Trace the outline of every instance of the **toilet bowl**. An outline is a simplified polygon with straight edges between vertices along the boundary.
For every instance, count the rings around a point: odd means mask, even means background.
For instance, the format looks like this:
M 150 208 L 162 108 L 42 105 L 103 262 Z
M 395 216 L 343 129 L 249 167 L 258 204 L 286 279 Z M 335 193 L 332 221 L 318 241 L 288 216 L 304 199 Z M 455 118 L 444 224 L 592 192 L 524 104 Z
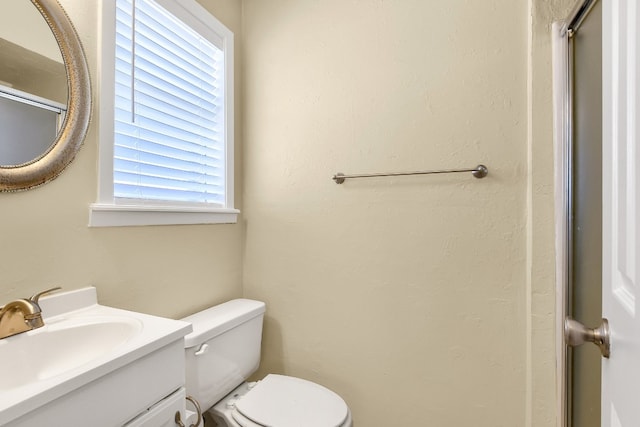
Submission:
M 265 306 L 263 302 L 245 299 L 237 299 L 210 308 L 182 319 L 192 324 L 193 332 L 185 337 L 186 373 L 186 392 L 196 399 L 202 408 L 208 412 L 220 427 L 351 427 L 353 423 L 348 406 L 338 394 L 316 383 L 295 377 L 271 374 L 256 382 L 246 382 L 247 378 L 257 370 L 260 360 L 262 329 Z
M 215 405 L 209 412 L 219 425 L 227 426 L 254 427 L 271 426 L 294 427 L 323 427 L 327 426 L 342 427 L 352 427 L 351 414 L 343 399 L 333 392 L 315 383 L 293 377 L 270 374 L 260 381 L 255 383 L 243 383 Z

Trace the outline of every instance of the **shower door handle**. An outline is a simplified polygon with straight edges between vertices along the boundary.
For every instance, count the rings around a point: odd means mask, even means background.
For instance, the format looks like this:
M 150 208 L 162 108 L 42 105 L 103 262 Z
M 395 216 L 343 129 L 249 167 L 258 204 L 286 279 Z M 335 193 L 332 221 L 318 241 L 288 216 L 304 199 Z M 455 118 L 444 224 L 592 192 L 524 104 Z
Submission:
M 599 327 L 592 329 L 586 327 L 581 323 L 575 320 L 570 317 L 566 317 L 564 324 L 564 334 L 565 342 L 568 346 L 575 347 L 581 345 L 586 342 L 591 342 L 599 347 L 603 357 L 609 358 L 610 354 L 610 330 L 607 318 L 602 320 L 602 322 Z

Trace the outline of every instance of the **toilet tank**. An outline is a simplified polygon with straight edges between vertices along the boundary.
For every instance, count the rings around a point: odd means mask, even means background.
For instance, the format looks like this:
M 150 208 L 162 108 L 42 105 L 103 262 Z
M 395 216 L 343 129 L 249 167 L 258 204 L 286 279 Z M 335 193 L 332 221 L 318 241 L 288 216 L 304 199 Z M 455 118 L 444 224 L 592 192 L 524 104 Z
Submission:
M 207 309 L 182 319 L 192 324 L 193 332 L 185 336 L 186 370 L 186 393 L 197 399 L 203 410 L 207 410 L 245 380 L 258 369 L 260 358 L 263 319 L 265 310 L 265 303 L 247 299 L 236 299 Z

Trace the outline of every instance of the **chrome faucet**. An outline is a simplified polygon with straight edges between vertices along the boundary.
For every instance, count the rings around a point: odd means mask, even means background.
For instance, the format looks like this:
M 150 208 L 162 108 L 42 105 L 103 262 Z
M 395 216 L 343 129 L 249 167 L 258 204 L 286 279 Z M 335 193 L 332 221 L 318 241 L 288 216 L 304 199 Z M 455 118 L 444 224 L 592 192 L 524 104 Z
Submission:
M 40 297 L 44 295 L 61 289 L 61 287 L 56 287 L 35 294 L 27 299 L 20 299 L 9 302 L 0 308 L 0 339 L 42 327 L 44 323 L 42 319 L 42 312 L 38 302 Z

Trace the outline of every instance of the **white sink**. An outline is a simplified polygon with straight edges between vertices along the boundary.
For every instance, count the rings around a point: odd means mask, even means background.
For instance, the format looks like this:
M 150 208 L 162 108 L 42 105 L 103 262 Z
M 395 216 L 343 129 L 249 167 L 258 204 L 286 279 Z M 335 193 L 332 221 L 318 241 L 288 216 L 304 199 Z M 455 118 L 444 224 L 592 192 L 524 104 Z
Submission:
M 53 321 L 41 328 L 0 340 L 0 353 L 3 363 L 0 364 L 0 391 L 6 391 L 59 375 L 82 366 L 98 358 L 107 356 L 112 350 L 126 342 L 142 330 L 142 322 L 137 319 L 124 317 L 88 316 L 77 316 Z
M 107 427 L 124 424 L 143 409 L 148 408 L 184 385 L 184 352 L 183 337 L 193 329 L 189 323 L 99 305 L 95 288 L 89 287 L 44 297 L 40 300 L 45 326 L 35 330 L 0 339 L 0 426 L 25 427 L 48 425 Z

